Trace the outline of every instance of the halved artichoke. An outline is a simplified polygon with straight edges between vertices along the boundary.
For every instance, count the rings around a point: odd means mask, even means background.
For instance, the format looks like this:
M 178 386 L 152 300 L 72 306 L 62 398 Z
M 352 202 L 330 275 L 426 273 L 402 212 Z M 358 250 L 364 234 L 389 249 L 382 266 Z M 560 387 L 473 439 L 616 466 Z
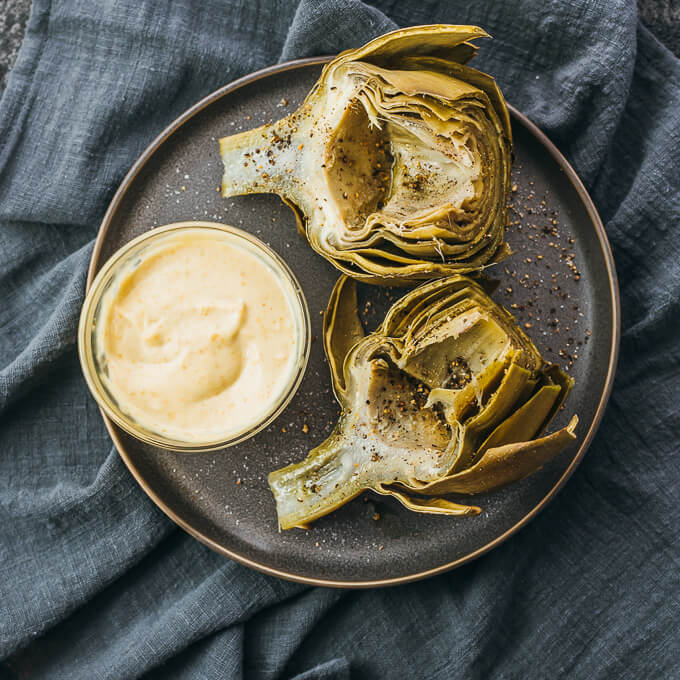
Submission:
M 351 277 L 374 283 L 395 283 L 475 271 L 509 253 L 503 239 L 511 161 L 511 129 L 503 96 L 492 77 L 464 65 L 477 51 L 471 40 L 488 35 L 480 27 L 437 25 L 401 29 L 378 38 L 359 49 L 344 52 L 330 62 L 300 108 L 283 120 L 219 140 L 224 169 L 223 196 L 274 192 L 295 210 L 300 230 L 314 249 Z
M 409 292 L 391 307 L 379 329 L 365 337 L 358 315 L 355 282 L 342 276 L 334 288 L 324 320 L 324 342 L 335 394 L 343 410 L 334 432 L 303 461 L 270 473 L 268 481 L 275 497 L 280 528 L 302 527 L 337 508 L 367 489 L 394 496 L 411 511 L 456 515 L 478 514 L 481 509 L 442 498 L 443 493 L 473 494 L 486 491 L 530 475 L 575 439 L 576 415 L 564 429 L 538 439 L 564 401 L 573 381 L 555 365 L 546 364 L 530 339 L 517 327 L 511 314 L 491 300 L 479 284 L 459 275 L 428 282 Z

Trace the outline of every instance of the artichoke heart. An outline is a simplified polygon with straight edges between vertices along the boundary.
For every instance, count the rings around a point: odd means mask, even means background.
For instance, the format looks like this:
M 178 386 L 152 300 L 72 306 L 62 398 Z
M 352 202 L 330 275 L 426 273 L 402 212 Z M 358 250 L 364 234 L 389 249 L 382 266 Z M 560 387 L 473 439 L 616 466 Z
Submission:
M 321 76 L 299 109 L 280 121 L 219 140 L 224 169 L 222 192 L 224 196 L 275 192 L 294 209 L 300 231 L 314 249 L 350 277 L 372 283 L 403 284 L 410 280 L 427 279 L 478 270 L 505 257 L 509 250 L 503 239 L 511 162 L 511 130 L 506 104 L 492 77 L 464 65 L 477 51 L 471 40 L 488 35 L 475 26 L 434 25 L 409 28 L 389 33 L 360 48 L 344 52 L 327 64 Z
M 511 314 L 491 300 L 480 284 L 464 276 L 456 275 L 428 282 L 412 290 L 393 305 L 376 331 L 365 336 L 357 311 L 356 283 L 343 275 L 335 285 L 324 320 L 324 341 L 334 392 L 343 410 L 331 437 L 310 452 L 306 460 L 270 473 L 268 480 L 276 501 L 279 523 L 282 529 L 304 526 L 335 509 L 367 489 L 396 498 L 407 507 L 418 512 L 457 515 L 478 514 L 480 509 L 442 497 L 447 494 L 473 494 L 487 491 L 530 475 L 575 440 L 576 415 L 563 430 L 541 436 L 568 394 L 573 381 L 555 365 L 546 363 L 530 339 L 517 327 Z

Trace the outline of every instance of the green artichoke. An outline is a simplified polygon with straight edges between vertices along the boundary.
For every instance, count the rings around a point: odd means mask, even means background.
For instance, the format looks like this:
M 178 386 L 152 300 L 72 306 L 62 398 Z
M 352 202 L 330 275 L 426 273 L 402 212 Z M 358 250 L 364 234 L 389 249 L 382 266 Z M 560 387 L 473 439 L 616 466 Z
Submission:
M 517 327 L 511 314 L 491 300 L 479 283 L 458 275 L 431 281 L 412 290 L 392 306 L 378 330 L 365 336 L 357 311 L 356 283 L 344 276 L 335 285 L 324 320 L 324 344 L 330 368 L 334 392 L 343 410 L 333 433 L 303 461 L 270 473 L 268 480 L 276 501 L 279 523 L 282 529 L 304 526 L 335 509 L 367 489 L 396 498 L 407 507 L 418 512 L 458 515 L 477 514 L 481 509 L 444 499 L 443 494 L 473 494 L 487 491 L 532 474 L 575 439 L 576 415 L 567 427 L 547 436 L 540 436 L 562 404 L 573 381 L 555 365 L 547 364 L 529 338 Z
M 488 35 L 475 26 L 434 25 L 402 29 L 378 38 L 359 49 L 344 52 L 327 64 L 320 78 L 298 110 L 280 121 L 219 140 L 224 169 L 223 196 L 274 192 L 295 210 L 300 230 L 312 247 L 348 276 L 368 282 L 393 284 L 476 271 L 508 254 L 504 231 L 511 162 L 511 130 L 504 98 L 492 77 L 464 65 L 477 51 L 471 40 Z

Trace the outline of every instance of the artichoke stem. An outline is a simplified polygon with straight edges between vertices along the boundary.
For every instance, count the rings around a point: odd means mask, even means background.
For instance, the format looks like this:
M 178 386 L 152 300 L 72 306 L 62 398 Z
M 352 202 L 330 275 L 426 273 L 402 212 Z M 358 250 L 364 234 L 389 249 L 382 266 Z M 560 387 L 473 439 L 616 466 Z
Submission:
M 358 495 L 364 488 L 360 474 L 354 464 L 353 446 L 336 430 L 329 439 L 311 451 L 307 458 L 299 463 L 291 465 L 271 473 L 268 481 L 276 501 L 280 528 L 285 529 L 304 527 L 316 519 L 329 513 Z
M 297 114 L 292 114 L 284 119 L 228 137 L 220 139 L 220 153 L 223 161 L 224 171 L 222 182 L 222 193 L 223 197 L 260 193 L 272 193 L 277 194 L 288 203 L 298 203 L 302 196 L 298 190 L 299 182 L 296 177 L 296 168 L 304 148 L 304 140 L 296 125 Z

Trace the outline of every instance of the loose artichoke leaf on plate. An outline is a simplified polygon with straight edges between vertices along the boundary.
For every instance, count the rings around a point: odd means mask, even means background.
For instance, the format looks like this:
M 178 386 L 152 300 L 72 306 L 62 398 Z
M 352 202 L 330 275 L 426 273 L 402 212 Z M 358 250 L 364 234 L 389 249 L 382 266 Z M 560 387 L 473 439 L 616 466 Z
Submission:
M 325 66 L 322 75 L 298 110 L 282 120 L 219 140 L 224 169 L 222 188 L 223 196 L 276 192 L 295 212 L 300 230 L 314 249 L 347 275 L 370 283 L 403 284 L 408 281 L 476 271 L 505 257 L 510 252 L 504 240 L 512 145 L 510 123 L 503 96 L 492 77 L 464 65 L 477 51 L 471 40 L 489 35 L 476 26 L 432 25 L 403 29 L 379 37 L 360 48 L 342 53 Z
M 324 319 L 324 345 L 329 364 L 334 393 L 343 410 L 331 437 L 311 451 L 305 460 L 270 473 L 268 482 L 275 497 L 280 528 L 303 527 L 369 489 L 395 498 L 415 512 L 451 515 L 477 515 L 481 509 L 445 498 L 444 494 L 477 494 L 505 485 L 531 474 L 575 440 L 576 415 L 567 426 L 550 435 L 541 436 L 567 396 L 574 381 L 556 366 L 545 362 L 531 340 L 517 326 L 511 314 L 494 302 L 477 282 L 460 275 L 430 281 L 408 292 L 390 308 L 379 328 L 366 336 L 357 312 L 356 282 L 343 275 L 334 287 Z

